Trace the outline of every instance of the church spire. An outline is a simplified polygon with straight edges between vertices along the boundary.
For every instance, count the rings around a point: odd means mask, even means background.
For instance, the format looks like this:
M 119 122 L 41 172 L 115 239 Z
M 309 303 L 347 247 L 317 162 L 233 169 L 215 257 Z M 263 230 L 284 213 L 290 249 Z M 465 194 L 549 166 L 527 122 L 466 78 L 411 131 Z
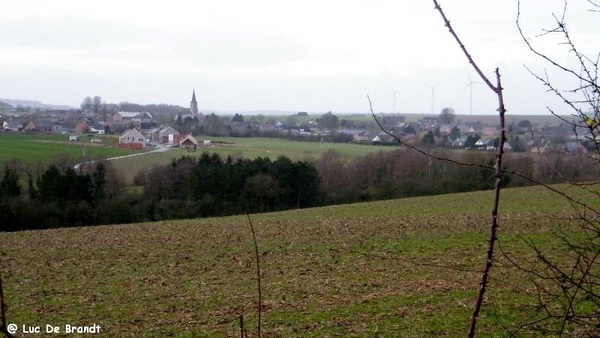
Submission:
M 195 89 L 193 89 L 193 93 L 191 103 L 197 103 L 195 93 Z
M 190 112 L 193 117 L 196 117 L 198 114 L 198 110 L 196 98 L 195 93 L 195 89 L 193 89 L 193 93 L 191 102 L 190 103 Z

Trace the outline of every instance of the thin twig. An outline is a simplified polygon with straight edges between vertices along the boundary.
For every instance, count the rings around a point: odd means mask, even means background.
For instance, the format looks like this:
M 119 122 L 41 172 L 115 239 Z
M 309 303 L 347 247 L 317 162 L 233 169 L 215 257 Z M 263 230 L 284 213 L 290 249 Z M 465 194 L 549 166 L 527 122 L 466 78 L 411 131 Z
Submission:
M 492 84 L 490 80 L 484 75 L 482 71 L 479 67 L 475 62 L 463 43 L 454 30 L 445 14 L 436 0 L 433 0 L 435 7 L 435 9 L 439 12 L 443 19 L 446 27 L 447 27 L 450 33 L 454 38 L 470 63 L 479 76 L 492 91 L 497 92 L 498 88 Z
M 546 55 L 540 52 L 534 47 L 529 39 L 525 35 L 522 29 L 521 22 L 521 3 L 519 0 L 517 3 L 517 15 L 516 22 L 517 28 L 522 39 L 530 50 L 532 52 L 539 57 L 545 60 L 555 67 L 574 76 L 582 81 L 591 85 L 595 85 L 593 82 L 583 77 L 579 74 L 573 70 L 567 67 L 560 64 Z M 558 20 L 559 29 L 561 25 L 564 30 L 564 22 L 560 22 L 560 20 Z
M 261 328 L 262 306 L 262 298 L 261 279 L 261 275 L 259 255 L 259 251 L 255 232 L 254 227 L 249 214 L 247 214 L 249 224 L 252 234 L 255 250 L 256 263 L 256 267 L 258 295 L 258 305 L 257 309 L 258 313 L 257 326 L 257 337 L 260 338 L 261 336 Z
M 239 318 L 240 332 L 240 336 L 241 338 L 245 338 L 245 332 L 244 325 L 243 314 L 244 313 L 240 314 Z
M 4 297 L 2 281 L 1 276 L 0 277 L 0 333 L 3 333 L 6 337 L 11 338 L 15 338 L 12 334 L 8 332 L 8 325 L 6 320 L 6 316 L 7 306 L 5 302 Z

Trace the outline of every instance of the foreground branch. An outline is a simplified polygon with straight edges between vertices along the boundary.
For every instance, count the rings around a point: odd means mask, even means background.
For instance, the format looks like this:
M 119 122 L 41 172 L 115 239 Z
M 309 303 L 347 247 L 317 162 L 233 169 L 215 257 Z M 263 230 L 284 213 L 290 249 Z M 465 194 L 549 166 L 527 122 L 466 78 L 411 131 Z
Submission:
M 493 85 L 491 81 L 485 76 L 472 57 L 454 30 L 438 2 L 433 0 L 436 10 L 438 11 L 450 33 L 454 38 L 472 66 L 480 77 L 496 95 L 498 100 L 498 109 L 501 133 L 494 167 L 495 173 L 495 185 L 493 202 L 491 215 L 490 230 L 487 247 L 486 256 L 482 270 L 477 294 L 474 302 L 472 314 L 468 330 L 468 337 L 474 337 L 477 322 L 485 294 L 491 268 L 493 263 L 494 251 L 494 245 L 497 238 L 498 218 L 498 211 L 500 199 L 501 181 L 504 172 L 502 168 L 502 160 L 504 152 L 504 144 L 506 140 L 505 129 L 505 108 L 499 69 L 495 69 L 496 79 L 496 85 Z
M 536 254 L 536 262 L 529 267 L 513 263 L 519 269 L 536 277 L 534 283 L 539 295 L 537 309 L 543 316 L 532 323 L 526 323 L 521 328 L 530 327 L 545 333 L 549 332 L 561 336 L 574 328 L 579 336 L 600 336 L 600 296 L 597 290 L 600 283 L 600 246 L 598 240 L 600 236 L 600 220 L 598 211 L 572 202 L 571 196 L 564 196 L 571 202 L 579 220 L 576 230 L 579 236 L 570 236 L 563 232 L 553 235 L 562 243 L 564 256 L 559 259 L 552 255 L 561 248 L 556 246 L 552 248 L 553 254 L 546 253 L 531 240 L 524 240 Z M 540 75 L 525 67 L 550 92 L 559 98 L 571 111 L 576 120 L 569 121 L 559 116 L 548 107 L 549 111 L 572 127 L 576 139 L 586 145 L 588 150 L 593 149 L 595 154 L 587 156 L 600 164 L 600 86 L 598 81 L 600 73 L 600 53 L 596 53 L 589 57 L 576 45 L 567 27 L 566 20 L 568 0 L 564 0 L 564 7 L 560 16 L 553 14 L 554 26 L 545 30 L 535 38 L 551 35 L 561 38 L 559 45 L 564 47 L 570 59 L 553 56 L 549 48 L 544 49 L 535 45 L 534 40 L 527 37 L 522 25 L 521 0 L 517 4 L 516 24 L 521 38 L 532 53 L 549 64 L 552 70 L 564 73 L 573 80 L 574 85 L 564 88 L 552 81 L 546 70 Z M 584 185 L 565 180 L 569 185 L 596 197 L 600 196 L 596 189 L 591 189 Z M 592 12 L 598 13 L 600 6 L 597 2 L 588 0 Z
M 486 254 L 486 258 L 481 277 L 479 290 L 474 303 L 474 307 L 468 331 L 468 337 L 474 337 L 476 325 L 480 310 L 483 302 L 483 298 L 486 288 L 490 271 L 493 263 L 494 245 L 497 238 L 498 218 L 498 211 L 500 199 L 501 181 L 503 175 L 502 164 L 503 153 L 504 153 L 503 147 L 506 140 L 505 131 L 505 120 L 504 116 L 505 112 L 499 69 L 497 68 L 495 72 L 496 74 L 497 86 L 495 91 L 498 98 L 499 108 L 500 128 L 501 132 L 499 146 L 496 154 L 495 175 L 495 185 L 493 203 L 491 217 L 490 232 L 488 240 L 488 246 Z M 441 12 L 441 8 L 437 9 Z
M 414 146 L 404 142 L 390 131 L 385 128 L 378 119 L 374 112 L 371 100 L 369 94 L 367 97 L 371 114 L 378 127 L 386 134 L 396 140 L 399 144 L 428 157 L 434 160 L 446 162 L 461 166 L 481 168 L 496 171 L 496 165 L 492 166 L 482 164 L 463 162 L 449 158 L 438 156 Z M 517 171 L 507 169 L 503 169 L 503 174 L 510 174 L 523 179 L 533 184 L 534 185 L 543 187 L 548 190 L 563 197 L 573 204 L 600 215 L 600 211 L 589 204 L 573 197 L 549 185 Z M 507 140 L 503 128 L 502 134 Z
M 8 331 L 8 326 L 6 320 L 6 314 L 7 306 L 4 300 L 4 298 L 2 282 L 1 275 L 0 278 L 0 333 L 3 333 L 6 337 L 11 338 L 15 337 Z
M 261 279 L 261 275 L 259 255 L 259 251 L 255 232 L 254 227 L 249 214 L 247 216 L 252 235 L 255 250 L 256 266 L 257 281 L 258 295 L 258 303 L 257 310 L 258 314 L 257 325 L 257 337 L 260 338 L 261 336 L 261 328 L 262 306 L 262 298 Z

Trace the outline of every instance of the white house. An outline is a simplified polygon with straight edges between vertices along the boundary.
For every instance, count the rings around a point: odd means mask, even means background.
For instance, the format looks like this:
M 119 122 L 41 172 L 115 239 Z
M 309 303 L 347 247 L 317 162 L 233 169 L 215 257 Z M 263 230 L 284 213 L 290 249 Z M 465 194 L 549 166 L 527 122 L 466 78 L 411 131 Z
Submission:
M 142 133 L 138 129 L 133 128 L 126 131 L 120 136 L 119 141 L 119 147 L 129 149 L 146 149 L 147 145 L 146 143 L 146 139 Z

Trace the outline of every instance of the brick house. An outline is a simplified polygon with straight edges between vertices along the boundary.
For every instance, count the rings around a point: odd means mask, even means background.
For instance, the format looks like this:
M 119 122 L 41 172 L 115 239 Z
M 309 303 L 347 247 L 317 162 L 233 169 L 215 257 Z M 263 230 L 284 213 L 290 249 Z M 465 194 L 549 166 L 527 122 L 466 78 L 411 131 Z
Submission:
M 135 129 L 130 129 L 126 131 L 120 136 L 119 141 L 119 147 L 127 149 L 146 149 L 146 140 L 143 134 L 139 130 Z

